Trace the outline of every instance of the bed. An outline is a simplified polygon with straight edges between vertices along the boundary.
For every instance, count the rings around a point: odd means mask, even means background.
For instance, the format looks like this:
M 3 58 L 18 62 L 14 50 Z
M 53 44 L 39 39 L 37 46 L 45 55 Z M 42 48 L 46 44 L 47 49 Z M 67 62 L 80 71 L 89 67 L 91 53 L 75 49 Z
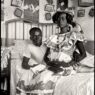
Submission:
M 54 89 L 53 90 L 53 94 L 56 95 L 94 95 L 94 71 L 90 72 L 82 73 L 73 74 L 75 75 L 65 76 L 60 76 L 60 77 L 57 81 Z M 8 47 L 8 49 L 9 49 L 11 53 L 11 57 L 8 57 L 12 59 L 11 60 L 8 64 L 12 65 L 11 66 L 10 79 L 10 87 L 11 85 L 10 90 L 11 94 L 9 95 L 18 95 L 16 92 L 16 84 L 18 79 L 16 79 L 22 75 L 18 74 L 17 75 L 17 70 L 16 68 L 18 65 L 21 66 L 21 62 L 22 58 L 21 53 L 22 55 L 24 48 L 25 50 L 25 42 L 29 40 L 27 39 L 25 39 L 24 35 L 22 39 L 19 39 L 17 36 L 17 35 L 14 35 L 14 38 L 12 39 L 11 40 L 9 35 L 7 35 L 5 40 L 4 40 L 5 42 L 4 47 Z M 88 66 L 92 68 L 94 68 L 94 53 L 93 55 L 94 47 L 94 41 L 87 41 L 87 44 L 86 42 L 85 47 L 87 51 L 87 58 L 85 59 L 89 59 L 89 61 L 87 65 Z M 53 31 L 53 26 L 54 27 L 56 27 L 52 25 L 52 26 L 48 25 L 50 26 L 47 25 L 43 27 L 44 26 L 39 25 L 38 26 L 42 28 L 43 31 L 45 27 L 46 30 L 47 30 L 47 26 L 50 30 L 51 33 L 51 29 Z M 43 39 L 47 38 L 48 33 L 47 33 L 48 31 L 45 31 L 47 32 L 44 35 Z M 6 30 L 10 30 L 9 26 L 10 22 L 7 22 L 7 28 L 9 28 Z M 14 21 L 10 21 L 13 23 L 18 23 L 16 20 L 16 22 Z M 53 32 L 51 34 L 49 32 L 49 36 L 50 35 L 54 34 L 53 33 Z M 84 59 L 83 64 L 85 64 L 85 60 Z M 46 95 L 44 94 L 37 94 L 40 95 Z M 16 27 L 15 29 L 15 34 L 16 34 Z M 20 95 L 24 95 L 25 94 L 18 94 Z M 90 43 L 90 46 L 93 46 L 91 47 L 89 47 L 89 46 Z M 33 93 L 31 94 L 30 95 L 34 95 Z M 52 95 L 50 94 L 45 94 L 48 95 Z M 32 24 L 31 26 L 33 27 Z M 8 33 L 7 31 L 6 33 Z

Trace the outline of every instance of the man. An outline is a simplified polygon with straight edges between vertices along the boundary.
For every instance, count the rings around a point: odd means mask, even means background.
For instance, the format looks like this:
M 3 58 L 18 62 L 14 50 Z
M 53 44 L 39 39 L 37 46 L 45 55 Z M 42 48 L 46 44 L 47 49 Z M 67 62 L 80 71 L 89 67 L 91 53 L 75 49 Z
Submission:
M 42 39 L 42 33 L 40 29 L 36 27 L 35 27 L 29 30 L 31 31 L 29 31 L 30 37 L 30 43 L 28 43 L 27 50 L 24 52 L 23 57 L 22 67 L 25 69 L 30 69 L 33 65 L 38 63 L 42 63 L 43 59 L 42 61 L 45 51 L 43 50 Z M 30 65 L 28 63 L 31 58 L 35 60 L 35 63 Z
M 42 44 L 42 32 L 39 28 L 35 27 L 33 28 L 31 28 L 29 32 L 30 36 L 30 42 L 28 44 L 26 49 L 23 54 L 23 58 L 22 62 L 21 69 L 17 71 L 18 73 L 18 75 L 20 75 L 18 80 L 17 83 L 17 90 L 21 89 L 21 90 L 26 91 L 28 85 L 29 86 L 30 86 L 34 77 L 35 73 L 36 75 L 37 73 L 42 71 L 45 70 L 46 66 L 45 67 L 45 63 L 43 59 L 46 49 L 47 48 L 43 45 Z M 15 93 L 19 94 L 18 91 Z M 20 94 L 24 92 L 21 91 L 20 93 Z

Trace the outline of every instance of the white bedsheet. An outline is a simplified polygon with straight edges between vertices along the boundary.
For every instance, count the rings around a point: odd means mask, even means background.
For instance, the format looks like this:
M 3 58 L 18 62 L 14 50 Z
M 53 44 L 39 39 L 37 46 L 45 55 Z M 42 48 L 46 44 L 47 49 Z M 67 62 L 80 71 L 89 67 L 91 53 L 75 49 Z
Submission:
M 70 76 L 62 76 L 58 81 L 56 85 L 55 92 L 54 90 L 54 95 L 94 95 L 94 73 L 77 73 L 77 74 Z
M 74 75 L 68 76 L 63 76 L 60 78 L 59 79 L 56 84 L 55 90 L 54 91 L 54 95 L 94 95 L 94 72 L 90 72 L 92 73 L 78 73 Z M 16 70 L 16 67 L 19 68 L 16 66 L 20 65 L 18 66 L 22 65 L 20 63 L 21 59 L 18 58 L 16 59 L 11 62 L 11 95 L 16 95 L 16 83 L 17 79 L 16 72 L 17 74 Z M 93 64 L 89 67 L 93 67 L 94 64 L 93 63 L 92 58 L 91 60 L 92 56 L 88 57 L 90 58 L 87 58 L 83 61 L 87 62 L 87 61 L 86 59 L 90 59 L 88 63 L 89 64 Z

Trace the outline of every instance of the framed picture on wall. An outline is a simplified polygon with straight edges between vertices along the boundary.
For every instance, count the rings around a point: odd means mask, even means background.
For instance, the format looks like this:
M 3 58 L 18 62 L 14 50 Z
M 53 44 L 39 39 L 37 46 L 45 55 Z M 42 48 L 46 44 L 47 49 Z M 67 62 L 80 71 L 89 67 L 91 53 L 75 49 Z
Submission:
M 24 20 L 30 21 L 38 23 L 39 21 L 39 0 L 24 0 L 24 7 L 26 7 L 26 9 L 24 9 Z
M 54 5 L 52 5 L 46 4 L 44 8 L 45 11 L 52 12 L 54 11 Z
M 20 18 L 21 18 L 22 14 L 22 10 L 18 8 L 16 8 L 14 12 L 14 15 Z
M 19 7 L 22 6 L 23 0 L 11 0 L 11 6 Z
M 68 0 L 57 0 L 57 10 L 65 10 L 68 6 Z
M 88 7 L 94 5 L 94 0 L 78 0 L 78 5 L 81 7 Z
M 77 15 L 77 17 L 84 17 L 85 15 L 85 9 L 80 9 L 82 10 L 78 10 Z
M 56 7 L 57 3 L 57 0 L 39 0 L 39 7 L 40 5 L 39 12 L 39 23 L 53 23 L 52 18 L 53 14 L 56 12 L 57 6 Z
M 47 13 L 45 14 L 45 18 L 47 21 L 51 20 L 52 16 L 51 17 L 51 13 Z

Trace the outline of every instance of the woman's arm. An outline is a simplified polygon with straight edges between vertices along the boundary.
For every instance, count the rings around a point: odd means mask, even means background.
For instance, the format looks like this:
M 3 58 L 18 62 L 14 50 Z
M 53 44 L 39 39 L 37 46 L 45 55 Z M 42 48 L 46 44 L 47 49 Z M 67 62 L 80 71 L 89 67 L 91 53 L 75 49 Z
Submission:
M 44 58 L 44 60 L 47 65 L 51 65 L 49 64 L 50 62 L 50 61 L 48 57 L 48 55 L 50 52 L 50 48 L 47 48 Z
M 74 57 L 74 61 L 78 62 L 85 58 L 86 56 L 86 50 L 85 49 L 82 41 L 77 41 L 76 44 L 76 46 L 79 51 L 79 53 L 75 51 L 74 50 L 73 57 Z

